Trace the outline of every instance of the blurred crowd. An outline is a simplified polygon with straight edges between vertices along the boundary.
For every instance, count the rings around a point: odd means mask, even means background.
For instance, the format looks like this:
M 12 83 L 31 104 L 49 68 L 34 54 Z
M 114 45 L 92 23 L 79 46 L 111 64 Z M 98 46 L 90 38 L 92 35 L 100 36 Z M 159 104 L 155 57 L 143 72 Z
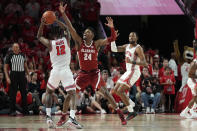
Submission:
M 61 19 L 60 13 L 58 12 L 59 0 L 14 0 L 8 1 L 4 0 L 0 0 L 0 47 L 0 114 L 7 114 L 9 111 L 9 99 L 8 95 L 9 91 L 9 86 L 6 82 L 3 69 L 5 56 L 11 51 L 11 45 L 16 41 L 20 46 L 21 51 L 26 55 L 30 72 L 30 77 L 27 77 L 28 84 L 27 87 L 28 94 L 27 95 L 28 109 L 30 114 L 45 114 L 45 93 L 47 80 L 50 74 L 51 66 L 50 60 L 47 48 L 40 43 L 36 38 L 41 16 L 47 10 L 51 10 L 55 11 L 58 18 Z M 152 49 L 143 45 L 142 44 L 145 54 L 146 60 L 149 64 L 148 67 L 141 67 L 142 75 L 135 85 L 126 92 L 130 99 L 131 99 L 136 103 L 135 110 L 139 112 L 147 113 L 168 112 L 174 112 L 174 102 L 176 93 L 180 86 L 181 77 L 179 69 L 175 59 L 175 54 L 172 52 L 170 60 L 163 58 L 158 49 Z M 125 106 L 117 95 L 113 93 L 114 86 L 120 77 L 126 70 L 125 66 L 124 53 L 115 53 L 111 52 L 110 44 L 107 46 L 102 48 L 99 53 L 99 67 L 102 77 L 106 83 L 108 89 L 112 94 L 120 108 L 127 112 Z M 98 28 L 98 24 L 100 12 L 100 3 L 96 0 L 68 0 L 67 3 L 66 13 L 69 18 L 76 29 L 81 33 L 86 27 L 91 26 Z M 84 92 L 77 92 L 77 113 L 115 113 L 112 107 L 104 97 L 104 95 L 100 92 L 92 90 L 91 86 L 88 86 Z M 53 105 L 52 114 L 61 114 L 64 97 L 58 89 L 53 95 Z M 70 67 L 75 77 L 79 70 L 78 58 L 77 57 L 77 52 L 74 47 L 74 42 L 72 42 L 71 50 L 72 54 L 72 58 Z M 18 90 L 16 101 L 17 109 L 17 113 L 21 113 L 21 95 Z M 50 26 L 46 26 L 44 30 L 44 35 L 50 35 Z M 59 86 L 61 87 L 61 82 Z

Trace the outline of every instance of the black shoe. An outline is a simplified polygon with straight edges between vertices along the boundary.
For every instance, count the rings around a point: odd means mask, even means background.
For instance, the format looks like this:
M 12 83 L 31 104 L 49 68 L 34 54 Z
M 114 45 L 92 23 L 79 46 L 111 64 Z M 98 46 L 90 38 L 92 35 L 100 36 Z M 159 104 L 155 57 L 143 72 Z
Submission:
M 16 116 L 16 111 L 14 112 L 10 112 L 10 114 L 8 115 L 12 116 Z
M 79 124 L 75 118 L 74 119 L 69 116 L 69 121 L 68 119 L 67 124 L 75 127 L 78 129 L 82 129 L 84 127 L 80 124 Z
M 128 121 L 132 119 L 137 116 L 137 113 L 135 112 L 129 112 L 129 113 L 126 119 Z

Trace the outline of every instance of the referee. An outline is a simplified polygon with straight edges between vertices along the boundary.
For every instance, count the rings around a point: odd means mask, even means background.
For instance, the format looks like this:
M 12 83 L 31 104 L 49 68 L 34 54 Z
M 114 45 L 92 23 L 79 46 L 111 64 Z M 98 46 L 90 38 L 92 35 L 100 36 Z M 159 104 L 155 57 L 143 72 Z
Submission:
M 16 106 L 15 108 L 16 102 L 16 94 L 18 90 L 19 89 L 21 93 L 22 99 L 23 114 L 26 115 L 28 114 L 27 105 L 27 92 L 26 88 L 27 82 L 25 72 L 29 75 L 29 73 L 25 56 L 21 53 L 20 54 L 20 49 L 18 43 L 14 43 L 12 46 L 12 52 L 6 56 L 5 62 L 4 69 L 5 74 L 7 83 L 10 85 L 9 91 L 10 103 L 10 115 L 15 116 L 16 114 Z M 10 74 L 8 73 L 9 71 L 10 68 Z

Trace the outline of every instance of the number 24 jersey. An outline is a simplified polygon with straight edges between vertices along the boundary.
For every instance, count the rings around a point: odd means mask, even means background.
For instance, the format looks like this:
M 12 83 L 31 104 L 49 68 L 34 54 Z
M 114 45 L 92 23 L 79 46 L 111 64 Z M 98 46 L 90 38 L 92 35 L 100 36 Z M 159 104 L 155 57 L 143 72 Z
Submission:
M 81 70 L 88 71 L 94 70 L 98 69 L 98 52 L 95 46 L 94 42 L 93 42 L 89 45 L 87 45 L 83 42 L 82 44 L 81 42 L 80 49 L 77 51 L 79 60 L 80 68 Z

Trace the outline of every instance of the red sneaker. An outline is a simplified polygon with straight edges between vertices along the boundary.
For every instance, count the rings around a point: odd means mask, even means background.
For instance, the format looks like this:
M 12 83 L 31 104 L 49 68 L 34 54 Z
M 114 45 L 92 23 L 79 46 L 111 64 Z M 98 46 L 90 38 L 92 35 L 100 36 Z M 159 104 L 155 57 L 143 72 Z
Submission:
M 62 115 L 60 119 L 56 125 L 59 126 L 61 126 L 65 124 L 66 122 L 66 116 L 64 116 Z
M 120 109 L 118 109 L 117 112 L 119 116 L 119 117 L 121 120 L 122 125 L 126 125 L 127 124 L 127 120 L 126 122 L 124 115 Z

